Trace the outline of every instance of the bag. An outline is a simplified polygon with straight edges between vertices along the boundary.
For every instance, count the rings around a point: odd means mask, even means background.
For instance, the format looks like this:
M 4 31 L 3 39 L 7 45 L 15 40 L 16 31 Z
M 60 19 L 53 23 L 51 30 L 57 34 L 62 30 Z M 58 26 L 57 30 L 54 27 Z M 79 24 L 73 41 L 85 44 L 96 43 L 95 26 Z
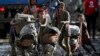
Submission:
M 80 34 L 80 28 L 78 26 L 74 25 L 69 25 L 69 33 L 70 35 L 68 36 L 79 36 Z

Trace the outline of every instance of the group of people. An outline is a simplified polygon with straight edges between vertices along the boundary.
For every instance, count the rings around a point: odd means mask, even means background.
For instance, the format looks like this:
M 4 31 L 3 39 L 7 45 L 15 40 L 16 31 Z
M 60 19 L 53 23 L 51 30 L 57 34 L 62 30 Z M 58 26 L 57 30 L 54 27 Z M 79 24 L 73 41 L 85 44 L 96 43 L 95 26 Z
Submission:
M 55 11 L 54 10 L 52 17 L 49 13 L 51 12 L 49 11 L 47 6 L 43 6 L 37 7 L 35 3 L 35 0 L 29 0 L 31 6 L 25 6 L 25 8 L 23 10 L 22 14 L 30 14 L 34 16 L 34 20 L 36 21 L 27 23 L 20 29 L 20 32 L 17 31 L 16 26 L 16 25 L 20 25 L 24 23 L 25 22 L 17 23 L 15 19 L 12 19 L 10 23 L 12 26 L 11 31 L 12 43 L 15 49 L 12 54 L 19 56 L 40 56 L 38 55 L 43 56 L 71 56 L 75 55 L 73 53 L 80 49 L 81 45 L 90 55 L 91 53 L 91 52 L 86 45 L 88 45 L 92 47 L 95 53 L 96 50 L 94 46 L 93 46 L 91 41 L 90 38 L 91 36 L 89 28 L 90 23 L 88 22 L 88 18 L 90 21 L 90 17 L 92 20 L 92 17 L 86 13 L 84 16 L 84 13 L 80 13 L 78 14 L 76 20 L 79 22 L 77 23 L 73 23 L 75 24 L 71 23 L 70 17 L 71 18 L 70 12 L 65 9 L 65 5 L 64 2 L 59 1 Z M 95 0 L 91 0 L 90 4 L 91 2 L 91 8 L 94 3 L 92 2 Z M 87 3 L 89 2 L 85 2 L 83 3 Z M 85 16 L 86 14 L 86 18 L 85 20 Z M 16 40 L 14 39 L 19 38 Z M 87 8 L 88 7 L 84 8 L 87 9 Z M 93 28 L 95 26 L 94 24 Z M 94 18 L 94 13 L 93 16 Z M 94 38 L 94 35 L 93 36 Z M 66 53 L 63 53 L 64 52 Z

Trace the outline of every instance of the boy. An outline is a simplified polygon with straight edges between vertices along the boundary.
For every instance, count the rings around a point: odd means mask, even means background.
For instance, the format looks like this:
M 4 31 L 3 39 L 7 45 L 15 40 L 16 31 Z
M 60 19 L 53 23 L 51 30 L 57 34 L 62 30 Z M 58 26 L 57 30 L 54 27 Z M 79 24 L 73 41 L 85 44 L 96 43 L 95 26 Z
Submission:
M 45 27 L 42 33 L 43 33 L 41 37 L 39 37 L 40 43 L 40 44 L 42 47 L 41 51 L 42 49 L 41 53 L 42 51 L 43 56 L 53 56 L 51 55 L 56 56 L 62 56 L 62 55 L 59 49 L 56 49 L 60 47 L 58 46 L 57 45 L 58 36 L 60 35 L 60 32 L 58 28 L 51 26 L 47 26 L 49 27 Z
M 94 50 L 95 53 L 96 50 L 92 43 L 90 39 L 90 37 L 87 27 L 87 23 L 86 23 L 84 14 L 79 14 L 78 16 L 80 31 L 81 29 L 81 34 L 82 40 L 81 38 L 82 46 L 89 54 L 91 54 L 91 50 L 90 52 L 89 48 L 85 47 L 88 45 Z
M 68 56 L 72 56 L 75 51 L 78 50 L 79 46 L 80 38 L 80 28 L 76 25 L 69 25 L 69 23 L 65 23 L 64 28 L 63 28 L 61 33 L 62 33 L 60 36 L 58 41 L 60 46 L 66 51 Z M 64 32 L 63 33 L 63 31 L 64 31 Z

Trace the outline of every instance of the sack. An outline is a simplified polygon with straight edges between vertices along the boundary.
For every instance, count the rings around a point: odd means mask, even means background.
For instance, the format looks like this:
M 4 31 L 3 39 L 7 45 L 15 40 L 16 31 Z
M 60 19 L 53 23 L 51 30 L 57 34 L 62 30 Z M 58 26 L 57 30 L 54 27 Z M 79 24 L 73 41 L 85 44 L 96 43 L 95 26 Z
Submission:
M 69 33 L 70 35 L 68 36 L 79 36 L 80 34 L 80 28 L 78 26 L 74 25 L 69 25 Z

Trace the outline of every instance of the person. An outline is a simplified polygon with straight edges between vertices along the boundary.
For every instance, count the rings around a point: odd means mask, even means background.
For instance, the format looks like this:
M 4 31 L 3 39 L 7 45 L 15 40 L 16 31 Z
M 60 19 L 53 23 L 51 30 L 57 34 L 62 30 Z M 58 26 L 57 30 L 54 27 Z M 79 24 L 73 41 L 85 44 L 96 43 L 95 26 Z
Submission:
M 76 25 L 69 25 L 69 23 L 67 23 L 67 26 L 65 23 L 65 28 L 64 32 L 65 30 L 65 34 L 64 36 L 63 31 L 61 34 L 58 41 L 60 46 L 66 51 L 68 56 L 71 56 L 79 49 L 80 45 L 80 28 Z
M 95 36 L 96 24 L 96 18 L 97 18 L 99 14 L 98 9 L 98 4 L 97 0 L 85 0 L 83 1 L 84 13 L 86 18 L 87 26 L 89 33 L 93 40 L 94 38 L 95 40 Z
M 68 12 L 69 10 L 70 16 L 70 22 L 73 23 L 77 21 L 77 17 L 78 13 L 82 13 L 83 11 L 83 9 L 82 4 L 83 4 L 82 0 L 76 0 L 78 1 L 74 0 L 62 0 L 65 4 L 65 8 Z
M 30 10 L 28 6 L 25 6 L 23 9 L 22 13 L 27 14 L 29 14 L 29 10 Z
M 56 10 L 59 2 L 59 0 L 51 0 L 50 2 L 49 0 L 48 9 L 49 13 L 51 17 L 51 20 L 53 18 L 53 14 Z
M 9 35 L 10 33 L 11 39 L 14 39 L 10 42 L 14 43 L 14 40 L 15 36 L 19 36 L 19 32 L 22 27 L 17 25 L 20 25 L 20 23 L 17 23 L 15 20 L 15 18 L 11 18 L 13 19 L 10 21 L 11 28 L 10 29 Z M 23 9 L 24 10 L 20 13 L 26 14 L 29 14 L 29 10 L 28 6 L 25 6 Z M 14 29 L 17 28 L 19 30 Z
M 48 26 L 52 24 L 51 22 L 51 18 L 49 14 L 48 14 L 43 6 L 42 6 L 38 12 L 37 11 L 37 16 L 35 24 L 37 26 L 35 26 L 37 29 L 38 31 L 40 27 L 43 26 Z
M 37 11 L 36 7 L 37 9 L 36 5 L 35 0 L 28 0 L 29 4 L 29 6 L 26 6 L 24 7 L 22 12 L 20 13 L 23 14 L 32 14 L 34 17 L 35 19 L 37 15 L 36 16 L 37 12 Z M 23 26 L 22 27 L 22 23 L 18 23 L 18 20 L 17 23 L 15 19 L 13 19 L 10 21 L 10 25 L 14 27 L 14 28 L 17 28 L 15 29 L 17 31 L 16 32 L 16 34 L 19 35 L 19 32 Z M 17 13 L 15 16 L 16 18 Z M 23 24 L 24 24 L 24 23 L 23 22 Z M 11 26 L 11 28 L 12 28 L 12 27 Z M 19 30 L 17 30 L 16 29 L 17 29 Z
M 12 53 L 13 51 L 12 55 L 15 55 L 15 49 L 14 51 L 15 45 L 16 36 L 17 37 L 19 37 L 20 31 L 22 27 L 22 24 L 21 23 L 17 23 L 17 22 L 14 17 L 10 22 L 11 27 L 10 30 L 9 34 L 10 36 L 10 42 L 12 49 Z M 22 13 L 25 14 L 29 14 L 29 10 L 28 6 L 25 6 L 23 9 Z
M 65 10 L 65 4 L 63 2 L 59 2 L 57 8 L 56 12 L 54 13 L 53 20 L 53 25 L 59 28 L 60 30 L 62 25 L 61 22 L 62 21 L 70 21 L 70 16 L 69 12 Z
M 84 49 L 90 54 L 91 54 L 91 52 L 88 48 L 87 45 L 91 47 L 95 53 L 96 51 L 96 50 L 93 44 L 92 43 L 91 38 L 90 40 L 90 35 L 89 35 L 87 27 L 87 23 L 86 23 L 84 14 L 79 14 L 77 19 L 79 20 L 79 25 L 78 26 L 80 27 L 81 33 L 81 44 Z
M 24 7 L 22 12 L 20 13 L 27 14 L 31 14 L 29 13 L 35 14 L 36 12 L 36 7 L 35 0 L 28 0 L 29 4 L 29 6 L 26 6 Z M 12 19 L 10 23 L 11 25 L 15 25 L 16 23 L 14 19 Z M 32 9 L 31 7 L 32 5 Z M 35 16 L 35 15 L 34 14 L 34 16 Z
M 18 13 L 16 14 L 15 18 L 12 19 L 10 23 L 11 24 L 10 36 L 11 38 L 10 38 L 10 41 L 12 48 L 15 48 L 15 41 L 16 41 L 16 39 L 18 39 L 20 37 L 20 32 L 25 25 L 30 25 L 35 27 L 34 25 L 34 22 L 27 22 L 27 21 L 24 21 L 23 17 L 24 18 L 27 17 L 25 16 L 26 15 L 28 16 L 28 13 L 29 13 L 29 8 L 26 6 L 23 10 L 23 12 L 20 14 L 20 13 Z M 20 15 L 24 15 L 24 16 L 22 16 L 22 18 L 20 18 Z M 12 49 L 12 53 L 14 49 Z M 32 15 L 33 17 L 35 17 Z M 22 21 L 19 21 L 22 20 Z M 21 19 L 19 20 L 19 19 Z M 18 15 L 18 16 L 17 16 Z M 25 17 L 24 17 L 25 16 Z M 27 18 L 26 19 L 27 19 Z M 17 20 L 16 19 L 17 19 Z
M 36 1 L 34 0 L 28 0 L 29 2 L 29 7 L 28 5 L 29 10 L 29 14 L 35 15 L 34 16 L 36 19 L 37 15 L 37 8 Z
M 97 18 L 96 23 L 96 28 L 98 31 L 96 33 L 98 32 L 99 34 L 100 29 L 99 22 L 100 20 L 98 19 L 100 15 L 100 13 Z M 98 12 L 99 14 L 100 12 L 100 9 L 99 11 L 100 7 L 100 0 L 98 0 Z
M 57 8 L 56 12 L 54 13 L 53 24 L 55 26 L 60 29 L 61 33 L 64 33 L 60 35 L 62 36 L 60 37 L 58 43 L 59 41 L 59 44 L 65 51 L 70 52 L 70 48 L 68 43 L 67 46 L 69 48 L 65 49 L 67 48 L 63 46 L 62 43 L 62 39 L 64 39 L 67 34 L 67 38 L 69 34 L 68 35 L 68 31 L 65 31 L 65 26 L 63 25 L 69 25 L 67 24 L 63 24 L 62 21 L 66 21 L 70 22 L 70 16 L 69 12 L 65 10 L 65 4 L 63 2 L 59 2 Z M 71 54 L 69 53 L 68 53 L 69 55 Z
M 57 41 L 59 37 L 60 33 L 59 29 L 57 27 L 51 26 L 47 26 L 43 29 L 45 30 L 42 30 L 42 36 L 39 37 L 40 41 L 40 43 L 42 46 L 42 51 L 40 51 L 44 53 L 42 53 L 43 55 L 44 56 L 62 56 L 63 55 L 60 50 L 60 46 L 57 45 Z
M 31 10 L 27 7 L 29 6 L 25 6 L 23 9 L 22 13 L 25 14 L 29 14 L 29 10 Z M 14 19 L 13 18 L 10 22 L 10 25 L 14 26 L 15 25 L 18 23 L 14 21 L 16 20 Z
M 78 1 L 74 0 L 63 0 L 63 3 L 64 1 L 66 8 L 65 6 L 66 10 L 67 10 L 71 13 L 75 12 L 79 7 L 80 6 L 82 5 L 82 0 L 76 0 Z
M 29 24 L 31 25 L 26 25 L 21 29 L 20 33 L 20 37 L 16 39 L 15 44 L 15 48 L 14 46 L 16 54 L 18 56 L 22 55 L 21 56 L 25 55 L 23 56 L 36 56 L 37 55 L 36 52 L 37 52 L 36 48 L 36 44 L 37 40 L 35 39 L 37 39 L 37 35 L 36 30 L 33 24 Z

